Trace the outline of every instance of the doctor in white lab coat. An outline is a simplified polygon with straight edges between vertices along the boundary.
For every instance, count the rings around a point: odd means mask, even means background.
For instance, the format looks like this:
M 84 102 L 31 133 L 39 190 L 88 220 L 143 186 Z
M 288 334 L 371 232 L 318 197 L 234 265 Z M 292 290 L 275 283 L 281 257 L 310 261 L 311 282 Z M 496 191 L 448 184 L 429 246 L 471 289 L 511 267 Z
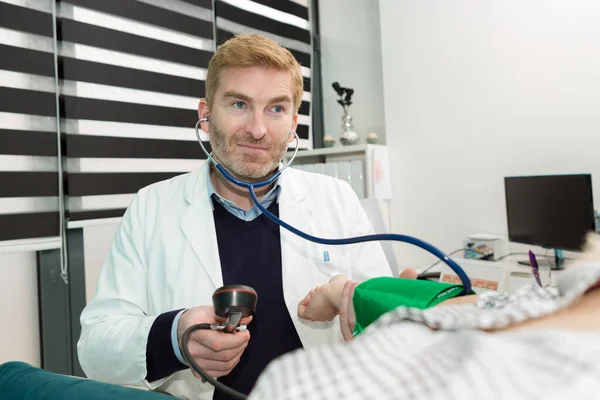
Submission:
M 218 194 L 246 209 L 252 206 L 251 199 L 233 188 L 205 161 L 196 171 L 145 187 L 136 196 L 123 218 L 101 273 L 95 295 L 81 315 L 82 332 L 78 345 L 78 356 L 83 369 L 90 378 L 112 383 L 141 386 L 167 392 L 181 398 L 208 399 L 212 397 L 213 387 L 195 377 L 188 368 L 153 382 L 147 382 L 146 353 L 149 333 L 157 316 L 170 311 L 212 305 L 212 293 L 223 284 L 212 204 L 208 194 L 209 178 Z M 210 133 L 214 157 L 232 173 L 245 180 L 261 180 L 277 168 L 292 137 L 288 129 L 296 129 L 299 90 L 295 74 L 277 67 L 237 67 L 230 64 L 219 71 L 217 83 L 212 90 L 208 81 L 215 79 L 210 66 L 207 78 L 207 99 L 202 99 L 199 108 L 200 119 L 210 114 L 210 123 L 203 123 L 203 130 Z M 379 242 L 374 242 L 345 246 L 324 246 L 307 241 L 281 228 L 280 233 L 283 297 L 288 311 L 303 347 L 307 348 L 342 340 L 337 320 L 324 323 L 302 320 L 297 315 L 298 304 L 310 290 L 325 283 L 337 273 L 356 281 L 392 274 Z M 277 199 L 280 219 L 309 234 L 329 238 L 351 237 L 373 233 L 372 227 L 354 192 L 347 183 L 333 178 L 288 168 L 277 181 L 280 191 Z M 247 49 L 248 41 L 259 42 L 261 48 L 276 46 L 266 39 L 252 35 L 235 38 Z M 223 45 L 217 54 L 236 50 Z M 329 262 L 324 261 L 324 251 L 329 252 Z M 208 321 L 187 321 L 188 325 Z

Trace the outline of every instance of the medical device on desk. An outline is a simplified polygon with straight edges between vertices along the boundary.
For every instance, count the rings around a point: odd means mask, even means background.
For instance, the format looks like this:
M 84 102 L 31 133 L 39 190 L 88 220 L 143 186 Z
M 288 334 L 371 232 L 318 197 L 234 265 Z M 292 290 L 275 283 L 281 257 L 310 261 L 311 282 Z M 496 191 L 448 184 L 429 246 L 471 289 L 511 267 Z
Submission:
M 305 239 L 317 243 L 327 245 L 344 245 L 372 241 L 391 240 L 409 243 L 428 251 L 445 263 L 457 274 L 463 285 L 463 294 L 471 294 L 471 284 L 469 278 L 460 266 L 437 248 L 419 239 L 409 236 L 397 234 L 376 234 L 351 238 L 333 239 L 315 237 L 299 230 L 283 221 L 268 211 L 260 202 L 256 196 L 254 189 L 270 185 L 278 179 L 281 174 L 293 161 L 299 149 L 299 137 L 295 131 L 291 130 L 296 140 L 296 146 L 290 161 L 269 178 L 261 182 L 251 183 L 240 180 L 231 175 L 228 171 L 213 158 L 203 145 L 199 131 L 201 122 L 209 122 L 209 116 L 197 122 L 195 128 L 197 140 L 208 159 L 223 176 L 229 181 L 248 190 L 254 202 L 261 212 L 280 226 Z M 190 365 L 217 389 L 224 391 L 237 398 L 244 399 L 246 396 L 229 388 L 217 381 L 211 378 L 195 364 L 187 351 L 187 338 L 192 330 L 203 329 L 220 329 L 232 333 L 232 325 L 236 326 L 239 321 L 248 311 L 250 307 L 242 307 L 241 315 L 239 310 L 232 305 L 230 313 L 224 312 L 221 316 L 228 319 L 225 328 L 207 326 L 210 324 L 198 324 L 204 327 L 191 326 L 184 334 L 182 350 L 184 351 L 184 356 Z M 214 303 L 216 295 L 219 300 L 219 304 L 215 304 L 215 311 L 217 306 L 222 307 L 228 301 L 234 301 L 242 297 L 238 292 L 247 293 L 250 288 L 240 289 L 226 287 L 217 290 L 213 298 Z M 241 305 L 237 303 L 237 308 Z M 231 316 L 235 313 L 235 317 Z

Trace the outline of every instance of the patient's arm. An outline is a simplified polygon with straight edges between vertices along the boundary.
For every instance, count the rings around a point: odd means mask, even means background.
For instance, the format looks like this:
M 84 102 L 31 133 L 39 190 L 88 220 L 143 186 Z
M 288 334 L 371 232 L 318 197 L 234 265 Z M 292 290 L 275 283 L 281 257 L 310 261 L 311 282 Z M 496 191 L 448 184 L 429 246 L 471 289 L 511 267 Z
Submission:
M 298 305 L 298 317 L 313 321 L 331 321 L 338 315 L 344 286 L 349 280 L 343 275 L 337 275 L 332 278 L 328 284 L 320 286 L 312 290 Z
M 339 274 L 327 284 L 313 290 L 300 304 L 298 308 L 298 313 L 301 318 L 317 321 L 329 321 L 340 314 L 340 326 L 343 337 L 347 341 L 352 340 L 354 327 L 356 323 L 352 299 L 354 290 L 359 283 L 350 280 Z M 589 291 L 577 301 L 567 308 L 558 312 L 541 317 L 514 324 L 502 329 L 493 329 L 488 332 L 503 331 L 546 329 L 594 330 L 600 330 L 600 286 L 593 290 Z M 452 298 L 441 303 L 435 307 L 459 304 L 473 304 L 478 299 L 476 295 Z
M 352 297 L 354 289 L 359 283 L 350 280 L 343 275 L 336 275 L 330 280 L 328 284 L 320 286 L 312 290 L 298 305 L 298 317 L 313 321 L 332 321 L 340 312 L 340 308 L 347 308 L 352 306 Z M 473 304 L 477 299 L 477 295 L 468 295 L 449 299 L 437 305 L 462 304 Z M 416 279 L 416 272 L 413 268 L 404 271 L 400 274 L 400 278 L 411 279 Z M 344 296 L 344 287 L 347 286 L 348 293 Z
M 345 340 L 349 340 L 353 337 L 352 332 L 354 329 L 356 321 L 354 312 L 353 301 L 354 290 L 360 283 L 351 281 L 343 275 L 337 275 L 332 278 L 328 284 L 320 286 L 312 290 L 298 305 L 298 317 L 313 321 L 330 321 L 340 314 L 340 322 L 342 334 Z M 439 304 L 463 304 L 474 303 L 476 300 L 476 295 L 449 299 Z M 409 279 L 416 279 L 418 273 L 413 269 L 407 269 L 400 274 L 400 278 Z

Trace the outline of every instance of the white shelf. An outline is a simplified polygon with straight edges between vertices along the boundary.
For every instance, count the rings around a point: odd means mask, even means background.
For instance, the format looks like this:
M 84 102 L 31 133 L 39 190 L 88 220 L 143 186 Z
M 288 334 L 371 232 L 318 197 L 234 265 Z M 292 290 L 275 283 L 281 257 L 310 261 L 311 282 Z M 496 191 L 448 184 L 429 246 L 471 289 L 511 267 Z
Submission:
M 62 245 L 60 237 L 51 237 L 47 238 L 23 239 L 6 241 L 0 241 L 0 254 L 5 253 L 37 251 L 56 249 L 61 248 Z
M 302 150 L 298 151 L 296 158 L 313 157 L 317 156 L 338 155 L 344 155 L 360 153 L 365 153 L 370 146 L 376 146 L 378 145 L 364 144 L 356 144 L 358 145 L 344 146 L 340 146 L 327 148 L 323 148 L 312 150 Z M 286 155 L 287 158 L 291 157 L 292 152 Z

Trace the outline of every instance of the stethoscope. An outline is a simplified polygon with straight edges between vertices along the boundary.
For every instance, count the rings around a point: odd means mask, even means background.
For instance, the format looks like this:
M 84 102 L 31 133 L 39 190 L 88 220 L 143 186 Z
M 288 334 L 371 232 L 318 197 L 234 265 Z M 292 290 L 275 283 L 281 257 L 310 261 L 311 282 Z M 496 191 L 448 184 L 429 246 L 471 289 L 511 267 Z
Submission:
M 317 243 L 327 245 L 343 245 L 374 241 L 380 241 L 385 240 L 405 242 L 414 245 L 423 249 L 438 257 L 441 261 L 445 263 L 457 274 L 461 281 L 463 286 L 463 295 L 471 293 L 471 284 L 469 278 L 462 268 L 447 255 L 432 245 L 416 238 L 410 236 L 397 234 L 375 234 L 351 238 L 337 239 L 330 239 L 315 237 L 299 230 L 283 221 L 268 211 L 260 202 L 253 189 L 270 185 L 278 179 L 281 174 L 293 161 L 299 149 L 299 137 L 295 131 L 291 130 L 294 135 L 296 140 L 296 144 L 294 152 L 290 160 L 271 177 L 261 182 L 253 183 L 246 182 L 238 179 L 233 176 L 209 154 L 202 142 L 199 131 L 201 122 L 209 122 L 209 116 L 200 120 L 196 123 L 195 130 L 198 142 L 208 159 L 223 176 L 229 181 L 248 190 L 255 204 L 260 210 L 264 214 L 270 219 L 282 227 L 299 236 L 307 240 Z
M 253 201 L 263 214 L 280 226 L 305 239 L 317 243 L 327 245 L 344 245 L 372 241 L 391 240 L 409 243 L 428 251 L 450 267 L 459 277 L 463 285 L 462 295 L 471 293 L 470 280 L 462 268 L 439 249 L 421 240 L 407 235 L 391 234 L 376 234 L 344 239 L 329 239 L 312 236 L 286 223 L 271 213 L 261 204 L 256 195 L 254 189 L 270 185 L 278 179 L 281 174 L 293 161 L 299 149 L 299 137 L 295 131 L 291 130 L 296 140 L 295 150 L 290 160 L 271 177 L 261 182 L 251 183 L 240 180 L 231 175 L 227 170 L 214 159 L 204 146 L 201 139 L 199 130 L 201 122 L 209 122 L 209 116 L 198 121 L 195 126 L 197 140 L 208 159 L 214 166 L 229 182 L 248 189 Z M 246 395 L 233 390 L 210 376 L 195 363 L 187 348 L 187 341 L 192 332 L 199 329 L 220 329 L 229 324 L 230 319 L 228 316 L 226 325 L 206 324 L 198 324 L 188 328 L 182 337 L 182 352 L 186 361 L 197 372 L 217 389 L 236 399 L 247 399 Z M 236 321 L 243 317 L 238 311 Z M 232 291 L 233 295 L 238 295 L 237 291 Z M 236 300 L 233 296 L 229 301 Z M 215 299 L 216 293 L 213 297 L 213 302 Z M 245 302 L 240 301 L 240 305 Z

